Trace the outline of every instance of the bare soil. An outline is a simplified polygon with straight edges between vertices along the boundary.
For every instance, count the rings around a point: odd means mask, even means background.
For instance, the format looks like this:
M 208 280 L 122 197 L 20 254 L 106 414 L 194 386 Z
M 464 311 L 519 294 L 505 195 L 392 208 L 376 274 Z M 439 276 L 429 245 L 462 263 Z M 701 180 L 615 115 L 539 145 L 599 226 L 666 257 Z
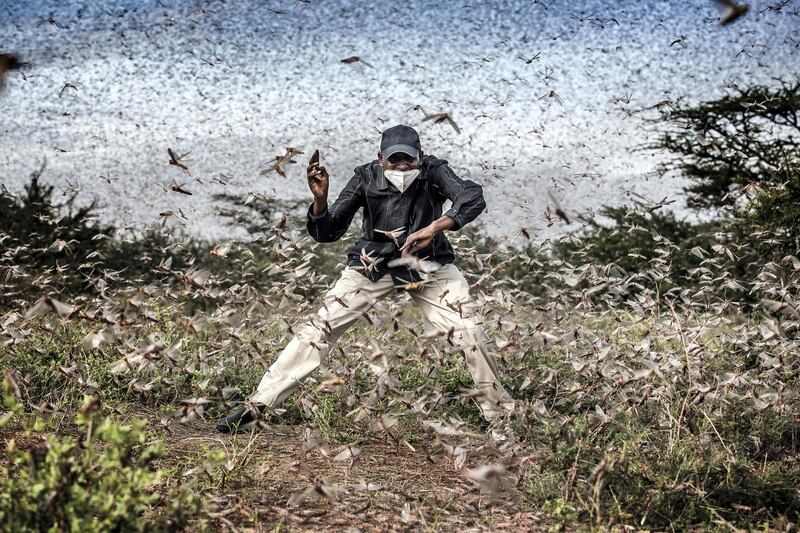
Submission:
M 212 421 L 181 425 L 167 440 L 167 452 L 162 460 L 169 464 L 187 460 L 198 462 L 206 449 L 224 448 L 237 464 L 230 464 L 232 479 L 220 484 L 217 492 L 209 498 L 215 508 L 207 512 L 214 525 L 226 530 L 305 531 L 529 531 L 544 530 L 542 513 L 530 510 L 516 488 L 490 493 L 455 468 L 453 458 L 442 452 L 442 447 L 434 442 L 434 436 L 411 449 L 405 445 L 373 438 L 358 444 L 361 452 L 351 469 L 349 461 L 335 461 L 333 458 L 343 445 L 331 446 L 328 458 L 317 448 L 303 454 L 304 434 L 303 426 L 270 425 L 268 429 L 233 436 L 216 433 Z M 289 499 L 330 476 L 336 476 L 333 484 L 344 489 L 333 501 L 315 492 L 297 505 L 289 505 Z M 508 455 L 508 450 L 502 452 L 488 442 L 468 452 L 465 468 L 496 462 L 501 454 Z

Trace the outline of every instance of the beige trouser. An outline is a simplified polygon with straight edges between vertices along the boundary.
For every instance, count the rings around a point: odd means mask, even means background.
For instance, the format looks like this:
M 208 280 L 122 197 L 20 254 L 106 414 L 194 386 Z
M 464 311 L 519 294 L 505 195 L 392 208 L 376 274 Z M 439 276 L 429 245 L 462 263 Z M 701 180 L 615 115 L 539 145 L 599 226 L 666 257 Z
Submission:
M 391 276 L 386 274 L 376 282 L 370 281 L 357 270 L 348 266 L 334 285 L 324 296 L 324 304 L 314 316 L 295 329 L 295 335 L 266 372 L 251 400 L 255 403 L 276 407 L 298 388 L 303 380 L 318 368 L 340 336 L 380 299 L 395 290 Z M 432 281 L 408 292 L 422 311 L 428 325 L 441 332 L 447 332 L 453 327 L 452 342 L 464 350 L 467 367 L 478 389 L 484 392 L 476 397 L 484 417 L 490 420 L 513 409 L 513 400 L 500 383 L 494 355 L 488 350 L 490 342 L 475 311 L 475 302 L 470 298 L 468 282 L 452 262 L 431 274 Z M 461 314 L 457 309 L 461 302 Z

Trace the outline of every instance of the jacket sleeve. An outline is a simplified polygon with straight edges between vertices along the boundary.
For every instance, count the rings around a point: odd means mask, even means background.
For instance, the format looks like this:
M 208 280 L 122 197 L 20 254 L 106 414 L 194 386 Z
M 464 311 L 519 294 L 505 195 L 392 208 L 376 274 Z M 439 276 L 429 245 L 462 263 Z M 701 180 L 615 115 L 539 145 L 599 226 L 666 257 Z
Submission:
M 364 196 L 360 174 L 356 169 L 353 176 L 342 190 L 333 204 L 329 206 L 324 213 L 318 216 L 313 216 L 313 201 L 309 207 L 307 213 L 307 230 L 310 236 L 317 242 L 333 242 L 339 240 L 345 233 L 349 227 L 354 216 L 358 210 L 364 203 Z
M 443 214 L 453 219 L 455 224 L 450 231 L 457 230 L 475 219 L 486 207 L 482 186 L 468 179 L 463 179 L 457 176 L 447 163 L 438 166 L 433 174 L 433 184 L 445 198 L 451 200 L 453 206 Z

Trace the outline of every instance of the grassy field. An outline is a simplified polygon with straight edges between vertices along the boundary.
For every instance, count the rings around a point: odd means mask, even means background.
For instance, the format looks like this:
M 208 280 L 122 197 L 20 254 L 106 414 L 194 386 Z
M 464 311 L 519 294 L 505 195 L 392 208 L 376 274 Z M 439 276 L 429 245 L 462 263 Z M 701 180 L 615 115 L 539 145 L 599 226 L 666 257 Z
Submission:
M 338 275 L 344 243 L 321 247 L 290 226 L 271 228 L 273 238 L 257 243 L 218 243 L 196 258 L 178 247 L 142 259 L 136 275 L 98 270 L 92 292 L 70 296 L 47 288 L 58 283 L 59 269 L 25 280 L 25 269 L 4 268 L 7 299 L 0 320 L 4 382 L 0 522 L 5 530 L 74 529 L 291 530 L 592 530 L 790 530 L 798 520 L 800 473 L 798 462 L 798 295 L 800 263 L 795 257 L 762 264 L 748 280 L 730 275 L 733 251 L 721 245 L 691 252 L 704 260 L 679 285 L 668 280 L 672 262 L 689 252 L 653 236 L 657 256 L 637 271 L 555 258 L 548 244 L 526 241 L 526 248 L 488 247 L 468 237 L 452 238 L 497 355 L 504 383 L 518 404 L 501 425 L 510 440 L 497 444 L 479 429 L 480 418 L 461 351 L 443 337 L 427 338 L 422 318 L 407 295 L 389 296 L 341 338 L 323 367 L 255 433 L 228 436 L 217 433 L 213 422 L 239 405 L 290 338 L 292 328 L 320 306 L 322 292 Z M 33 288 L 21 291 L 21 278 Z

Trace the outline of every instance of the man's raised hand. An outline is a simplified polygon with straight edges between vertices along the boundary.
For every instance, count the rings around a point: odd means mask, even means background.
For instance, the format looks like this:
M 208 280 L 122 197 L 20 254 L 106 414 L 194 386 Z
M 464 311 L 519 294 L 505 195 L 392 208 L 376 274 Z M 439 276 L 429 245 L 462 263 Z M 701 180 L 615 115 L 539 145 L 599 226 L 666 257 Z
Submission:
M 313 195 L 316 200 L 326 200 L 327 198 L 329 183 L 329 176 L 325 167 L 319 165 L 319 150 L 316 148 L 310 159 L 307 169 L 307 176 L 309 187 Z

